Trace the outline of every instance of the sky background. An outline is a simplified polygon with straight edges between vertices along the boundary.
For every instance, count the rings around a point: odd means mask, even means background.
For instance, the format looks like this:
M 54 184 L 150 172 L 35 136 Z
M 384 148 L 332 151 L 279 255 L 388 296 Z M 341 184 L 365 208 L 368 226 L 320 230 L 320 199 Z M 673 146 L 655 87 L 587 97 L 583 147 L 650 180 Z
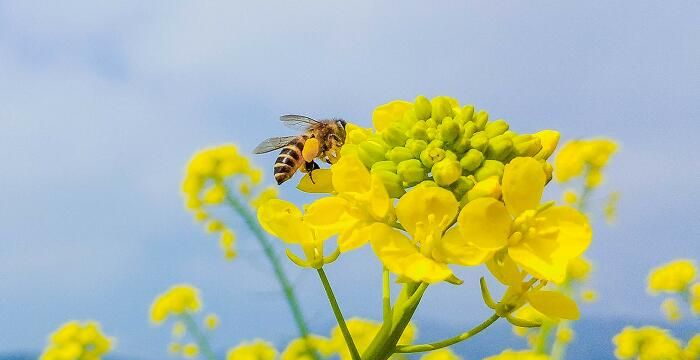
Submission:
M 224 261 L 214 237 L 207 236 L 184 209 L 179 189 L 185 163 L 197 149 L 230 141 L 250 150 L 264 137 L 289 134 L 277 121 L 281 113 L 302 113 L 317 117 L 338 116 L 368 126 L 373 107 L 393 99 L 412 99 L 417 95 L 449 95 L 508 120 L 517 132 L 532 132 L 549 127 L 560 130 L 564 139 L 607 135 L 622 144 L 607 173 L 607 182 L 600 195 L 615 190 L 622 191 L 618 224 L 612 228 L 595 218 L 595 239 L 588 255 L 598 264 L 592 283 L 600 293 L 600 302 L 582 307 L 585 319 L 639 323 L 660 321 L 659 300 L 645 294 L 645 281 L 649 268 L 678 257 L 698 257 L 700 250 L 698 216 L 700 165 L 697 154 L 700 89 L 700 4 L 696 1 L 531 1 L 355 2 L 71 1 L 0 1 L 0 311 L 0 353 L 41 350 L 49 333 L 68 319 L 97 319 L 108 334 L 119 338 L 117 354 L 144 359 L 163 358 L 170 337 L 168 328 L 154 328 L 147 323 L 147 310 L 154 297 L 174 283 L 189 282 L 201 288 L 207 310 L 218 312 L 224 323 L 213 339 L 218 351 L 248 338 L 262 337 L 281 342 L 295 334 L 287 310 L 259 247 L 240 230 L 240 258 L 232 264 Z M 466 286 L 439 285 L 430 290 L 415 320 L 453 334 L 481 321 L 487 314 L 476 289 L 477 272 L 465 272 Z M 378 262 L 367 249 L 347 255 L 328 269 L 346 315 L 378 317 Z M 314 331 L 326 334 L 334 322 L 314 274 L 288 266 Z M 302 199 L 294 194 L 293 181 L 282 187 L 282 197 Z M 590 341 L 608 345 L 614 327 Z M 511 336 L 503 325 L 482 338 Z M 259 165 L 270 168 L 275 155 L 256 157 Z M 429 330 L 421 339 L 436 339 Z

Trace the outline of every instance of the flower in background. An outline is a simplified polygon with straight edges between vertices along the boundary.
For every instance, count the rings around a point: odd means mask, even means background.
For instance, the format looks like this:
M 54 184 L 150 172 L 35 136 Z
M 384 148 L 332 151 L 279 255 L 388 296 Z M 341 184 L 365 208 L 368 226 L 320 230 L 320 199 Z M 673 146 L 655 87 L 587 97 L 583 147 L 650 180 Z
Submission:
M 162 294 L 157 297 L 152 304 L 150 310 L 150 318 L 153 323 L 159 324 L 165 321 L 168 317 L 180 315 L 188 313 L 195 313 L 200 311 L 202 305 L 198 289 L 188 284 L 180 284 L 172 287 Z
M 368 348 L 375 336 L 379 331 L 381 327 L 380 323 L 370 320 L 358 318 L 350 318 L 346 323 L 350 333 L 359 352 L 361 353 Z M 327 349 L 331 350 L 333 354 L 337 354 L 340 360 L 353 360 L 344 339 L 340 329 L 337 325 L 332 331 Z M 413 324 L 409 324 L 406 328 L 399 341 L 400 344 L 411 344 L 416 336 L 417 330 Z M 395 360 L 403 357 L 402 355 L 395 355 L 390 359 Z
M 551 358 L 547 355 L 543 354 L 539 354 L 535 352 L 527 350 L 523 351 L 515 351 L 511 349 L 508 349 L 497 355 L 485 358 L 484 360 L 548 360 Z
M 566 143 L 555 158 L 555 175 L 558 182 L 566 182 L 581 175 L 585 176 L 586 187 L 593 188 L 597 187 L 602 183 L 603 179 L 602 171 L 608 162 L 611 156 L 617 151 L 618 145 L 613 141 L 609 139 L 592 139 L 588 140 L 574 140 Z
M 696 315 L 700 315 L 700 283 L 696 283 L 690 287 L 690 299 L 691 311 Z
M 679 340 L 674 338 L 665 330 L 650 326 L 639 328 L 627 327 L 614 337 L 613 342 L 615 346 L 615 356 L 619 359 L 623 360 L 632 359 L 657 360 L 676 359 L 681 359 L 682 348 Z
M 311 335 L 307 338 L 298 338 L 291 341 L 282 353 L 279 360 L 314 360 L 314 357 L 309 352 L 309 346 L 319 352 L 322 356 L 327 357 L 333 355 L 334 351 L 329 340 L 329 339 L 315 335 Z
M 220 322 L 219 318 L 216 314 L 212 313 L 206 316 L 203 321 L 204 327 L 208 330 L 214 330 L 218 327 Z
M 676 299 L 671 298 L 667 298 L 662 302 L 661 307 L 662 312 L 666 318 L 670 322 L 675 323 L 679 322 L 682 318 L 682 313 L 679 304 Z
M 226 359 L 229 360 L 275 360 L 277 356 L 277 351 L 273 345 L 263 340 L 257 339 L 251 342 L 242 343 L 236 347 L 229 350 Z
M 99 360 L 111 350 L 113 345 L 114 340 L 106 336 L 101 329 L 99 323 L 92 321 L 83 322 L 71 321 L 60 326 L 55 332 L 50 335 L 48 344 L 44 351 L 39 358 L 41 360 Z
M 435 351 L 431 352 L 421 357 L 420 360 L 462 360 L 462 358 L 454 353 L 449 349 L 442 349 Z
M 691 284 L 695 279 L 697 274 L 697 269 L 693 260 L 687 259 L 678 259 L 662 265 L 651 270 L 648 279 L 648 291 L 652 294 L 664 292 L 671 293 L 682 293 L 688 291 Z

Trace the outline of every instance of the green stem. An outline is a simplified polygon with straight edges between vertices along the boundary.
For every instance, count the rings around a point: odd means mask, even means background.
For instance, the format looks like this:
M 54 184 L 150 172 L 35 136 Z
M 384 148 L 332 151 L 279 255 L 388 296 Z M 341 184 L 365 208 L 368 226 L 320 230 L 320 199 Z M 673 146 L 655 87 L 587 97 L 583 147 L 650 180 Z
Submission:
M 183 322 L 187 328 L 189 333 L 193 336 L 197 345 L 206 359 L 209 360 L 216 360 L 216 357 L 213 352 L 207 338 L 201 331 L 189 313 L 184 313 L 180 315 L 180 318 Z
M 536 342 L 534 346 L 534 351 L 539 354 L 548 354 L 549 348 L 549 339 L 554 325 L 550 322 L 544 322 L 540 328 L 539 331 Z
M 355 345 L 351 335 L 343 317 L 342 313 L 335 297 L 327 277 L 323 268 L 319 268 L 317 271 L 326 293 L 330 304 L 349 350 L 353 360 L 361 360 L 360 355 Z
M 226 199 L 229 205 L 241 216 L 248 227 L 260 244 L 265 254 L 272 266 L 276 278 L 282 288 L 284 294 L 291 311 L 300 336 L 307 340 L 307 346 L 309 354 L 316 360 L 321 359 L 316 350 L 312 347 L 308 341 L 309 337 L 309 330 L 298 300 L 294 290 L 283 268 L 282 264 L 273 247 L 268 237 L 258 223 L 250 208 L 246 206 L 226 188 Z
M 480 333 L 498 320 L 501 316 L 494 314 L 479 325 L 468 331 L 451 338 L 436 342 L 425 344 L 413 345 L 397 346 L 395 352 L 398 353 L 410 353 L 427 352 L 447 347 L 466 340 Z
M 390 281 L 390 275 L 388 269 L 384 268 L 383 271 L 383 285 L 382 292 L 383 314 L 383 319 L 384 323 L 391 322 L 392 317 Z
M 558 334 L 562 331 L 570 328 L 569 321 L 561 320 L 557 327 L 557 332 L 555 335 L 555 340 L 552 345 L 551 358 L 553 360 L 560 360 L 564 358 L 566 351 L 568 343 L 569 342 L 561 341 L 556 334 Z

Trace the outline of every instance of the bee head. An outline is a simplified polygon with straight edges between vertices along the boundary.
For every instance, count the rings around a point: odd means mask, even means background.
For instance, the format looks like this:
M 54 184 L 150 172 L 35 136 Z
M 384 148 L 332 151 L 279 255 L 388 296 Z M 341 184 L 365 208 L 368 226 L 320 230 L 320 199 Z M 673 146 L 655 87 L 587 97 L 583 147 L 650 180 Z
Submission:
M 346 127 L 347 123 L 345 120 L 341 119 L 336 119 L 336 124 L 340 127 L 344 129 Z

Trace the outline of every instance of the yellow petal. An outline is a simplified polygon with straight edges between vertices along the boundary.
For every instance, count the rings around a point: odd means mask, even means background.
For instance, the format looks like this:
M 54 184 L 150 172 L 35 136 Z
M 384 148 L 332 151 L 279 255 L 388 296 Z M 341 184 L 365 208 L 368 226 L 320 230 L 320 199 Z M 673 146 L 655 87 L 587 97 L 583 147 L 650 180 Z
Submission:
M 258 210 L 257 214 L 259 222 L 265 231 L 273 235 L 288 243 L 293 243 L 304 244 L 313 243 L 314 237 L 310 227 L 302 221 L 302 213 L 295 205 L 287 201 L 276 199 L 271 199 L 264 203 Z
M 313 171 L 313 181 L 308 173 L 301 179 L 297 187 L 300 190 L 309 193 L 332 193 L 335 191 L 333 187 L 332 180 L 332 174 L 330 169 L 318 169 Z
M 592 236 L 592 232 L 586 216 L 572 207 L 566 206 L 554 206 L 541 212 L 537 217 L 544 219 L 542 224 L 538 226 L 538 230 L 542 227 L 542 232 L 546 233 L 548 229 L 558 229 L 556 241 L 558 246 L 555 252 L 555 256 L 563 257 L 570 259 L 579 256 L 587 249 L 591 242 Z
M 502 184 L 503 199 L 510 214 L 514 217 L 527 210 L 536 209 L 539 205 L 546 180 L 546 175 L 543 170 L 542 166 L 537 160 L 527 157 L 520 157 L 514 159 L 505 166 Z
M 488 268 L 492 275 L 502 283 L 502 284 L 512 286 L 520 285 L 523 279 L 523 275 L 518 268 L 516 264 L 509 256 L 505 255 L 498 261 L 494 258 L 486 262 Z
M 315 201 L 307 207 L 303 218 L 304 222 L 308 224 L 315 230 L 317 238 L 322 241 L 334 235 L 341 233 L 350 227 L 354 222 L 353 218 L 347 213 L 349 204 L 345 199 L 337 197 L 326 197 Z
M 366 244 L 371 238 L 371 223 L 361 222 L 363 221 L 357 221 L 340 234 L 338 241 L 339 251 L 344 252 L 356 249 Z
M 409 102 L 400 100 L 397 100 L 381 105 L 376 108 L 375 109 L 372 116 L 372 121 L 375 129 L 380 132 L 386 129 L 394 122 L 402 119 L 404 112 L 412 108 L 414 104 Z
M 462 210 L 458 217 L 459 228 L 465 238 L 479 248 L 487 250 L 496 250 L 505 246 L 510 232 L 512 219 L 505 207 L 504 204 L 492 198 L 479 198 L 468 203 Z
M 576 140 L 566 143 L 556 156 L 554 168 L 555 168 L 555 175 L 558 182 L 565 182 L 576 176 L 580 175 L 583 171 L 585 160 L 583 156 L 584 147 L 584 142 Z
M 411 279 L 414 281 L 420 281 L 432 283 L 443 281 L 453 274 L 446 264 L 439 263 L 421 254 L 416 246 L 404 235 L 399 231 L 392 228 L 384 224 L 377 223 L 372 226 L 371 237 L 371 244 L 374 251 L 381 261 L 391 272 Z
M 370 208 L 369 208 L 371 215 L 378 219 L 385 219 L 392 207 L 393 203 L 380 177 L 371 174 L 371 185 L 369 194 Z
M 552 291 L 532 291 L 527 293 L 527 297 L 531 306 L 543 314 L 550 317 L 571 320 L 579 320 L 580 314 L 576 302 L 570 298 L 558 292 Z
M 483 250 L 468 242 L 466 238 L 461 233 L 457 227 L 452 227 L 445 234 L 435 250 L 434 258 L 439 261 L 453 264 L 457 264 L 465 266 L 474 266 L 482 264 L 493 255 L 493 251 Z
M 364 193 L 370 191 L 371 185 L 371 178 L 370 173 L 361 161 L 355 156 L 343 156 L 338 162 L 331 167 L 332 175 L 332 182 L 335 189 L 338 193 L 349 192 L 353 192 Z
M 397 205 L 396 212 L 399 221 L 409 233 L 415 236 L 417 224 L 422 223 L 428 226 L 432 223 L 435 228 L 441 232 L 445 230 L 452 222 L 457 214 L 459 205 L 453 194 L 449 191 L 440 187 L 421 187 L 412 190 L 402 196 Z
M 539 279 L 548 280 L 557 283 L 561 283 L 565 279 L 568 260 L 565 258 L 555 256 L 554 252 L 557 244 L 538 239 L 525 241 L 513 246 L 508 247 L 508 253 L 511 258 L 530 274 Z

